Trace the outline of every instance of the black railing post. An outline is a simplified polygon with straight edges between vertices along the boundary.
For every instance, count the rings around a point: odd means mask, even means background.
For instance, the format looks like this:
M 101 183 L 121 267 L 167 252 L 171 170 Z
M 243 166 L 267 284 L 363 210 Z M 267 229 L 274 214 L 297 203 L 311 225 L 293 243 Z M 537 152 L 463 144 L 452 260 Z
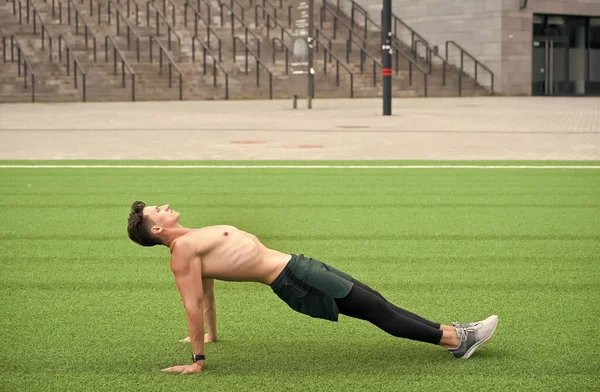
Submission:
M 256 75 L 257 87 L 260 87 L 260 67 L 259 69 L 260 64 L 258 58 L 256 61 Z
M 159 20 L 159 15 L 157 10 L 156 13 L 156 35 L 158 36 L 160 35 Z
M 159 72 L 162 76 L 163 64 L 163 51 L 161 47 L 159 45 L 158 51 L 159 49 Z
M 116 47 L 113 46 L 113 55 L 114 71 L 114 75 L 117 75 L 117 52 Z
M 70 75 L 70 49 L 68 46 L 66 49 L 66 53 L 67 71 L 67 75 Z
M 213 87 L 216 87 L 217 85 L 217 73 L 216 64 L 216 60 L 213 56 Z
M 74 73 L 74 86 L 76 90 L 78 86 L 77 85 L 77 66 L 75 62 L 75 60 L 73 65 Z
M 238 37 L 233 37 L 233 61 L 235 64 L 236 60 L 236 38 Z
M 193 37 L 192 40 L 192 62 L 195 63 L 195 37 Z
M 248 48 L 246 45 L 245 50 L 245 74 L 248 75 Z
M 34 104 L 35 100 L 35 76 L 32 72 L 31 76 L 31 80 L 32 96 L 32 101 Z
M 154 62 L 153 61 L 153 42 L 152 37 L 149 37 L 149 51 L 150 63 Z
M 179 96 L 180 100 L 183 100 L 183 90 L 182 86 L 183 82 L 182 79 L 182 75 L 180 72 L 179 77 Z
M 125 62 L 122 58 L 121 64 L 122 64 L 121 68 L 122 74 L 122 80 L 123 88 L 127 87 L 126 86 L 126 84 L 125 79 L 126 81 L 125 72 Z
M 427 97 L 428 95 L 428 87 L 427 89 L 428 78 L 427 73 L 424 73 L 424 97 Z
M 82 76 L 83 90 L 83 102 L 86 102 L 86 76 L 85 72 Z
M 446 83 L 446 66 L 447 64 L 444 60 L 443 67 L 443 84 L 445 87 Z
M 168 67 L 168 71 L 169 77 L 168 75 L 169 81 L 169 88 L 173 87 L 172 86 L 172 64 L 173 63 L 169 62 Z
M 135 101 L 135 74 L 131 74 L 132 84 L 132 101 Z

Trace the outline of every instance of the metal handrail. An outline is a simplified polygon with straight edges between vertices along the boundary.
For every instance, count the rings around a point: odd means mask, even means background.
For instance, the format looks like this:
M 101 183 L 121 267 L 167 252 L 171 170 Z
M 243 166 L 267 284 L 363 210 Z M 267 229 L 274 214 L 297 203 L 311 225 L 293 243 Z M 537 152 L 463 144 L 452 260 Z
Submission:
M 321 10 L 328 12 L 334 17 L 334 28 L 333 39 L 337 39 L 337 27 L 338 19 L 341 24 L 348 29 L 349 33 L 349 39 L 351 39 L 353 35 L 357 36 L 362 42 L 363 45 L 366 49 L 366 40 L 354 31 L 353 27 L 349 25 L 343 20 L 339 17 L 335 11 L 334 13 L 333 7 L 327 0 L 323 0 Z M 323 26 L 324 16 L 323 14 L 320 21 L 322 30 Z
M 201 4 L 204 4 L 206 7 L 208 11 L 208 16 L 207 20 L 210 22 L 212 20 L 211 16 L 212 12 L 212 8 L 211 3 L 207 0 L 196 0 L 196 7 L 199 15 L 200 14 L 202 13 Z
M 86 72 L 80 62 L 77 58 L 74 52 L 66 40 L 62 35 L 58 35 L 58 42 L 59 64 L 62 60 L 62 42 L 64 41 L 66 53 L 66 65 L 67 75 L 70 76 L 70 58 L 72 57 L 73 61 L 74 81 L 74 86 L 77 90 L 78 87 L 77 78 L 77 69 L 79 69 L 81 73 L 82 79 L 82 86 L 83 102 L 86 102 Z
M 167 2 L 169 3 L 171 7 L 172 17 L 172 25 L 175 26 L 176 26 L 176 12 L 175 14 L 176 9 L 176 5 L 170 0 L 162 0 L 163 8 L 163 13 L 166 18 L 167 16 Z M 152 0 L 153 2 L 157 0 Z
M 45 49 L 45 35 L 47 32 L 49 44 L 49 57 L 50 61 L 53 61 L 52 54 L 52 38 L 49 31 L 45 25 L 44 25 L 43 21 L 32 0 L 25 0 L 26 4 L 26 19 L 28 26 L 30 23 L 30 16 L 29 18 L 30 10 L 30 4 L 33 11 L 33 31 L 34 35 L 37 35 L 37 19 L 42 27 L 41 35 L 42 49 Z M 21 4 L 21 0 L 17 0 L 19 1 L 19 12 L 21 12 L 22 5 Z M 21 14 L 19 14 L 19 24 L 21 24 Z
M 136 26 L 139 27 L 139 4 L 134 0 L 130 0 L 126 0 L 126 12 L 127 18 L 129 18 L 131 14 L 131 2 L 133 1 L 133 2 L 135 6 L 135 16 Z M 121 0 L 116 0 L 117 5 L 121 6 Z M 84 1 L 86 0 L 82 0 L 82 2 Z M 92 9 L 92 7 L 89 8 Z
M 331 53 L 333 50 L 333 40 L 326 35 L 322 30 L 315 26 L 315 37 L 318 41 L 322 36 L 328 43 L 328 48 Z M 318 47 L 319 46 L 315 47 L 315 53 L 319 53 Z M 330 55 L 329 62 L 330 62 L 330 64 L 332 59 Z
M 392 40 L 391 46 L 395 53 L 396 75 L 398 74 L 399 70 L 399 64 L 398 55 L 402 55 L 409 63 L 409 86 L 412 86 L 412 72 L 413 66 L 423 73 L 424 81 L 424 97 L 428 97 L 428 76 L 429 72 L 424 69 L 413 60 L 410 55 L 404 53 Z M 445 71 L 444 73 L 444 86 L 445 84 Z
M 398 36 L 397 31 L 397 23 L 399 23 L 409 30 L 411 34 L 411 50 L 413 51 L 415 50 L 414 45 L 415 47 L 415 39 L 419 39 L 427 43 L 427 46 L 431 46 L 430 45 L 426 39 L 409 26 L 401 19 L 394 14 L 392 14 L 393 24 L 393 36 L 397 37 Z
M 293 53 L 293 50 L 281 39 L 275 36 L 272 40 L 272 57 L 273 55 L 272 61 L 275 66 L 276 62 L 276 52 L 275 48 L 276 46 L 276 42 L 280 42 L 281 44 L 281 50 L 284 51 L 285 49 L 285 63 L 286 65 L 285 70 L 285 74 L 288 75 L 289 73 L 289 52 Z
M 476 84 L 478 81 L 478 75 L 477 68 L 478 70 L 478 65 L 490 73 L 491 79 L 491 94 L 494 94 L 494 74 L 489 68 L 484 65 L 472 55 L 454 41 L 449 39 L 445 44 L 446 51 L 445 56 L 446 54 L 446 61 L 447 61 L 449 49 L 449 44 L 451 44 L 458 48 L 461 52 L 461 63 L 460 72 L 464 74 L 464 54 L 471 58 L 475 63 L 475 77 L 474 79 Z
M 52 0 L 52 15 L 53 19 L 55 16 L 55 5 L 56 1 L 58 2 L 59 6 L 59 24 L 63 25 L 62 24 L 62 13 L 63 5 L 61 1 L 62 0 Z
M 174 28 L 166 19 L 162 12 L 158 9 L 154 3 L 154 0 L 151 0 L 146 3 L 147 21 L 148 26 L 150 26 L 150 6 L 151 4 L 156 13 L 156 22 L 155 20 L 156 28 L 156 35 L 160 36 L 159 18 L 166 24 L 168 32 L 168 50 L 172 51 L 171 44 L 171 34 L 174 34 L 178 41 L 178 51 L 181 52 L 181 36 L 176 32 Z
M 213 29 L 208 21 L 204 20 L 197 9 L 191 4 L 189 0 L 186 0 L 184 8 L 184 23 L 187 28 L 187 11 L 188 7 L 191 8 L 195 15 L 194 22 L 194 36 L 198 36 L 198 20 L 200 20 L 205 24 L 207 31 L 207 41 L 210 49 L 212 50 L 211 43 L 211 34 L 215 36 L 218 40 L 219 61 L 222 62 L 222 39 L 218 33 Z
M 336 60 L 336 85 L 338 88 L 340 84 L 339 77 L 339 69 L 340 65 L 349 73 L 350 77 L 350 98 L 354 98 L 354 73 L 330 50 L 317 38 L 314 41 L 316 46 L 321 45 L 324 51 L 324 73 L 327 74 L 327 60 L 326 62 L 327 53 L 329 53 L 330 57 Z
M 97 8 L 97 24 L 99 25 L 103 24 L 101 22 L 101 4 L 96 0 L 88 0 L 89 4 L 89 8 L 90 16 L 94 17 L 94 11 L 93 2 L 96 2 Z M 85 1 L 86 0 L 81 0 L 82 5 Z M 136 20 L 137 18 L 137 12 L 136 14 Z
M 241 17 L 242 21 L 245 21 L 245 17 L 244 13 L 245 9 L 245 6 L 237 0 L 230 0 L 230 4 L 229 5 L 233 13 L 233 11 L 236 4 L 240 9 L 241 11 Z M 222 6 L 223 2 L 223 0 L 219 0 L 220 6 Z
M 108 62 L 108 42 L 112 43 L 113 49 L 114 75 L 117 75 L 117 55 L 121 61 L 122 84 L 122 88 L 126 88 L 125 71 L 125 67 L 129 71 L 131 76 L 132 96 L 132 101 L 135 101 L 135 73 L 131 65 L 127 61 L 122 53 L 119 49 L 113 38 L 109 35 L 105 35 L 105 62 Z
M 35 73 L 30 63 L 21 47 L 21 46 L 17 39 L 14 35 L 10 35 L 11 47 L 11 63 L 14 63 L 14 49 L 15 43 L 17 48 L 17 62 L 18 76 L 21 77 L 21 57 L 23 60 L 24 86 L 26 90 L 28 86 L 27 81 L 27 71 L 29 70 L 30 75 L 31 79 L 31 96 L 32 102 L 35 102 Z M 2 33 L 3 53 L 3 60 L 6 64 L 6 36 Z
M 121 10 L 114 4 L 113 0 L 109 0 L 107 4 L 108 24 L 111 25 L 111 6 L 115 9 L 117 25 L 117 35 L 120 35 L 120 19 L 122 19 L 125 24 L 127 28 L 127 49 L 131 51 L 131 33 L 136 39 L 136 57 L 138 64 L 140 61 L 140 45 L 141 37 L 136 33 L 134 29 L 123 14 Z
M 261 41 L 259 36 L 246 24 L 244 20 L 239 18 L 239 17 L 233 10 L 230 6 L 222 2 L 220 4 L 221 26 L 223 28 L 223 9 L 224 7 L 229 9 L 231 14 L 232 21 L 231 25 L 232 37 L 235 36 L 235 28 L 234 19 L 238 19 L 245 30 L 245 43 L 248 44 L 248 32 L 256 39 L 257 43 L 257 47 L 259 58 L 260 56 L 260 51 Z
M 68 0 L 67 6 L 68 22 L 70 26 L 71 20 L 70 14 L 71 4 L 75 10 L 75 31 L 78 36 L 79 32 L 79 20 L 80 18 L 84 26 L 84 33 L 85 49 L 88 50 L 89 49 L 88 42 L 88 34 L 92 36 L 93 44 L 93 48 L 94 64 L 97 60 L 97 44 L 95 35 L 92 32 L 88 25 L 80 14 L 78 8 L 73 0 Z M 59 13 L 62 14 L 62 8 L 63 6 L 61 0 L 57 0 L 60 6 Z M 53 10 L 54 8 L 54 0 L 52 0 L 53 4 Z
M 262 66 L 269 75 L 269 99 L 273 99 L 272 78 L 272 73 L 264 63 L 260 59 L 259 55 L 252 51 L 249 47 L 240 37 L 234 36 L 233 39 L 233 61 L 236 62 L 236 41 L 239 40 L 244 46 L 246 50 L 246 55 L 245 57 L 246 61 L 245 66 L 245 70 L 246 76 L 248 73 L 248 53 L 252 54 L 252 55 L 256 60 L 256 71 L 257 87 L 260 87 L 260 66 Z
M 267 31 L 267 40 L 271 39 L 270 38 L 270 27 L 271 29 L 270 20 L 272 20 L 275 24 L 274 28 L 279 27 L 281 30 L 281 39 L 284 40 L 284 34 L 293 39 L 293 35 L 287 31 L 285 27 L 277 20 L 277 15 L 274 16 L 261 5 L 257 4 L 255 7 L 255 26 L 258 27 L 258 10 L 260 7 L 263 11 L 263 21 L 264 19 L 264 15 L 268 16 L 267 17 L 267 25 L 266 23 Z
M 321 9 L 332 14 L 334 18 L 334 39 L 336 38 L 337 24 L 337 20 L 339 19 L 343 26 L 347 28 L 349 32 L 349 37 L 347 41 L 346 58 L 347 63 L 350 63 L 350 56 L 352 44 L 353 43 L 357 44 L 360 50 L 361 63 L 360 65 L 361 75 L 364 71 L 365 55 L 373 61 L 373 85 L 377 86 L 377 65 L 382 69 L 382 64 L 377 58 L 367 51 L 366 46 L 366 40 L 354 31 L 353 27 L 349 25 L 338 16 L 334 10 L 334 8 L 327 0 L 323 0 L 323 6 Z M 361 42 L 357 43 L 355 42 L 355 35 Z M 323 17 L 320 22 L 323 23 Z
M 192 37 L 192 58 L 195 63 L 195 40 L 202 46 L 203 50 L 203 71 L 206 75 L 206 55 L 207 53 L 212 57 L 213 61 L 213 87 L 217 87 L 217 68 L 221 69 L 225 76 L 225 99 L 228 100 L 229 98 L 229 80 L 228 73 L 224 67 L 214 54 L 209 47 L 196 36 Z
M 157 37 L 153 36 L 149 36 L 150 52 L 150 63 L 154 62 L 152 53 L 153 47 L 153 42 L 155 41 L 159 47 L 160 69 L 159 73 L 162 75 L 163 59 L 163 51 L 168 61 L 169 83 L 169 88 L 173 87 L 172 86 L 172 69 L 174 68 L 179 74 L 179 99 L 183 101 L 183 74 L 167 50 Z
M 267 4 L 271 9 L 273 9 L 276 19 L 277 17 L 277 10 L 279 9 L 268 0 L 262 0 L 262 7 L 266 9 Z M 278 8 L 282 8 L 281 6 L 282 4 L 280 0 L 280 7 Z M 251 6 L 253 6 L 252 3 Z M 263 17 L 264 19 L 264 16 Z

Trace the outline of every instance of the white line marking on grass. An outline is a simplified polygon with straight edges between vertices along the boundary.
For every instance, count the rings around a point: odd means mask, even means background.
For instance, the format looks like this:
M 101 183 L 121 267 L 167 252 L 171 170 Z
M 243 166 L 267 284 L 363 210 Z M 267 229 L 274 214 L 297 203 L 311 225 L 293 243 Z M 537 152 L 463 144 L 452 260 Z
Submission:
M 600 166 L 569 166 L 561 165 L 543 166 L 521 165 L 456 165 L 403 165 L 369 166 L 347 165 L 259 165 L 150 165 L 0 165 L 0 169 L 108 169 L 600 169 Z

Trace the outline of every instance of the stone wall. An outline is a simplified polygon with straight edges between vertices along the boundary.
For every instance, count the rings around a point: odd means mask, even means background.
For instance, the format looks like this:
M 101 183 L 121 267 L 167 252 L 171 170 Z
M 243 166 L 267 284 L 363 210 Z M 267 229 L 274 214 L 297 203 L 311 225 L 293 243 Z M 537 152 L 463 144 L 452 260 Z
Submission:
M 552 13 L 570 15 L 600 16 L 600 0 L 529 0 L 526 9 L 520 10 L 520 0 L 393 0 L 393 12 L 431 44 L 439 46 L 440 54 L 445 57 L 445 44 L 447 40 L 455 41 L 494 72 L 496 90 L 509 95 L 531 95 L 532 39 L 533 13 Z M 375 21 L 380 22 L 382 4 L 382 0 L 356 0 L 368 10 Z M 489 85 L 490 81 L 487 72 L 479 70 L 478 78 L 483 85 Z M 456 50 L 450 49 L 449 58 L 452 64 L 461 65 Z M 474 64 L 465 57 L 464 62 L 465 71 L 473 76 Z M 400 29 L 400 34 L 405 41 L 410 41 L 408 30 Z

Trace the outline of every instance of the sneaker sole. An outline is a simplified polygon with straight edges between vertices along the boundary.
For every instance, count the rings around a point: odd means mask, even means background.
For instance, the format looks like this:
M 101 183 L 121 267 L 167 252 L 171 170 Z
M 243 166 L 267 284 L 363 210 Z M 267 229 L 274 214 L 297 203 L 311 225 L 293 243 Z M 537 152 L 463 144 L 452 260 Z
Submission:
M 498 324 L 498 319 L 496 319 L 496 322 L 492 331 L 489 335 L 489 336 L 473 345 L 465 354 L 465 355 L 459 358 L 463 359 L 467 359 L 474 353 L 476 349 L 484 343 L 488 341 L 493 335 L 494 334 Z

